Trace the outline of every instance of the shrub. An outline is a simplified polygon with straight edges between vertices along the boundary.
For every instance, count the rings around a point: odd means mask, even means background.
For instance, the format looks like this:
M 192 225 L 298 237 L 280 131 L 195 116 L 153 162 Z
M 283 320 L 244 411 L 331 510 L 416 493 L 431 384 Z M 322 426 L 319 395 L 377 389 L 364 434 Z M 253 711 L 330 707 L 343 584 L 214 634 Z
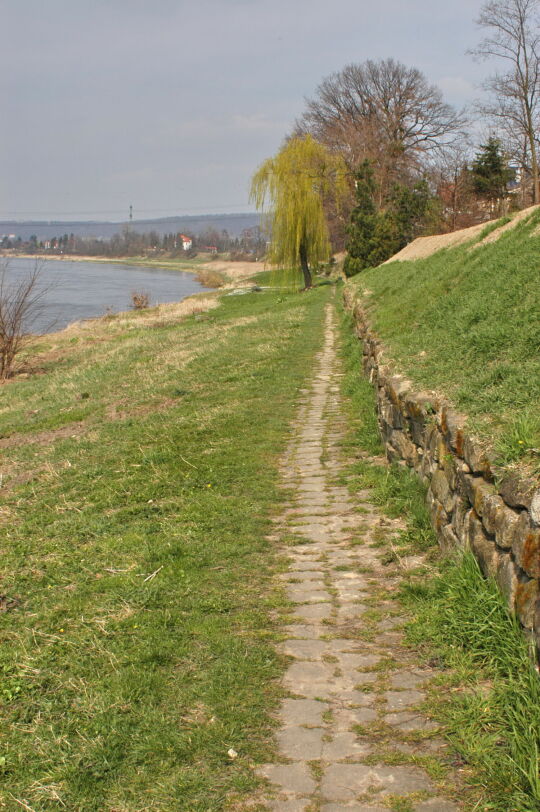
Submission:
M 136 310 L 140 310 L 148 308 L 150 304 L 150 294 L 145 291 L 133 291 L 131 294 L 132 308 Z
M 20 281 L 9 281 L 7 273 L 9 264 L 5 263 L 0 268 L 0 382 L 4 381 L 13 374 L 15 359 L 22 349 L 28 338 L 27 330 L 32 319 L 36 317 L 42 308 L 42 301 L 48 289 L 39 283 L 41 270 L 37 262 L 32 272 Z
M 344 274 L 347 278 L 354 276 L 360 272 L 360 271 L 364 270 L 366 266 L 364 261 L 358 258 L 355 258 L 349 255 L 345 259 L 343 267 Z
M 222 288 L 226 281 L 223 275 L 217 271 L 209 269 L 200 269 L 197 273 L 197 281 L 203 286 L 211 288 Z

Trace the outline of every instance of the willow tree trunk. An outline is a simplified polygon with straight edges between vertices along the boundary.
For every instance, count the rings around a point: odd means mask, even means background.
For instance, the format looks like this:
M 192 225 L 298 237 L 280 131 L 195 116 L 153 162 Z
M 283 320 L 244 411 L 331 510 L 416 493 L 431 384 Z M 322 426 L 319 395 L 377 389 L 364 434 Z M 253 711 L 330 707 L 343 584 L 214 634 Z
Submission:
M 299 248 L 299 252 L 300 262 L 304 280 L 304 286 L 306 290 L 312 287 L 312 278 L 308 263 L 307 249 L 305 243 L 301 243 Z

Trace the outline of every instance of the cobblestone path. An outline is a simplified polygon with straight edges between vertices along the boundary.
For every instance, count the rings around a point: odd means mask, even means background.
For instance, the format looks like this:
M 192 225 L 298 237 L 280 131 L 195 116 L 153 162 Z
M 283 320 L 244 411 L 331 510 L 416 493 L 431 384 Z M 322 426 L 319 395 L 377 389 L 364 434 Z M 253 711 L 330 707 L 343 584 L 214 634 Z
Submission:
M 281 727 L 277 733 L 279 761 L 264 766 L 261 771 L 271 784 L 266 802 L 268 809 L 286 812 L 337 812 L 341 810 L 380 812 L 390 809 L 419 812 L 453 812 L 461 806 L 444 796 L 440 776 L 452 770 L 447 749 L 434 724 L 418 708 L 424 702 L 426 686 L 436 673 L 417 666 L 402 643 L 402 609 L 392 597 L 400 578 L 400 568 L 419 561 L 388 563 L 380 561 L 385 552 L 380 539 L 391 539 L 399 524 L 383 517 L 369 501 L 369 491 L 351 498 L 347 489 L 334 484 L 343 461 L 339 442 L 345 428 L 340 408 L 339 381 L 333 306 L 327 308 L 325 340 L 312 386 L 301 405 L 295 438 L 284 459 L 283 477 L 295 496 L 281 520 L 282 531 L 299 538 L 284 550 L 291 557 L 288 571 L 282 575 L 294 609 L 280 650 L 292 658 L 283 681 L 288 696 L 282 702 L 279 715 Z

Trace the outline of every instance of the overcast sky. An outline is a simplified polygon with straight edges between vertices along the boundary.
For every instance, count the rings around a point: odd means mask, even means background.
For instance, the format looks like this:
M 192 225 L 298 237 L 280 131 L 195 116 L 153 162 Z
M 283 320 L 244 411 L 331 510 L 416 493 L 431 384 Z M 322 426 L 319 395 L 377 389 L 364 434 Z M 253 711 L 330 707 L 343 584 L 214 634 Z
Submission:
M 473 100 L 486 69 L 464 53 L 480 39 L 475 23 L 482 0 L 203 0 L 2 0 L 0 74 L 3 120 L 0 129 L 0 218 L 123 219 L 132 203 L 135 217 L 165 216 L 180 213 L 248 211 L 248 182 L 257 165 L 274 152 L 322 78 L 351 62 L 391 57 L 421 70 L 444 91 L 446 100 L 458 106 Z

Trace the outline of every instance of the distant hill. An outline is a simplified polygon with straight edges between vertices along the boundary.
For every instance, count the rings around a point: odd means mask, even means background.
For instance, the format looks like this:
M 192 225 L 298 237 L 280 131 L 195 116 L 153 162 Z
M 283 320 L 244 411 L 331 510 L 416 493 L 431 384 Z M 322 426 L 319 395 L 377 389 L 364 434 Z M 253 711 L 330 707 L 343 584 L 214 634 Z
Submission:
M 165 234 L 185 231 L 191 234 L 198 234 L 208 229 L 225 230 L 233 237 L 239 237 L 243 230 L 260 224 L 260 215 L 256 213 L 244 213 L 242 214 L 224 214 L 192 215 L 142 220 L 134 220 L 131 225 L 134 231 L 141 233 L 156 232 L 161 236 Z M 92 237 L 108 239 L 123 229 L 128 224 L 124 222 L 86 221 L 0 221 L 0 237 L 12 235 L 19 237 L 24 241 L 35 235 L 39 241 L 61 236 L 67 233 L 82 237 Z

